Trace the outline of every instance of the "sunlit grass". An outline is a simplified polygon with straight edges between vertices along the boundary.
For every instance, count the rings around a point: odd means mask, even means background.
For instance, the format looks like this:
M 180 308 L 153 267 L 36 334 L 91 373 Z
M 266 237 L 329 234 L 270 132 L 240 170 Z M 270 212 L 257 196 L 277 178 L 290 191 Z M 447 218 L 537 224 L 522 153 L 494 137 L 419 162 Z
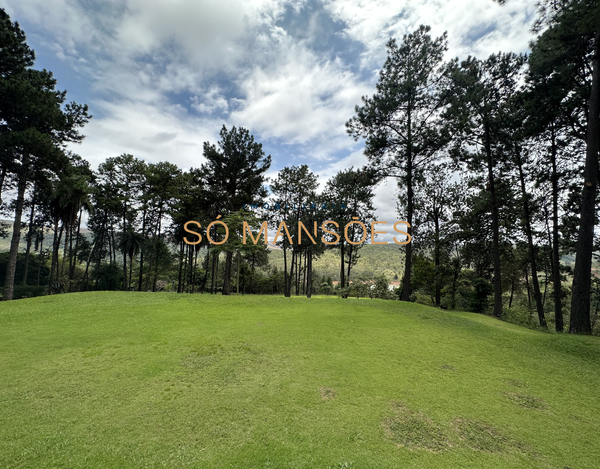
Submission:
M 0 467 L 120 467 L 162 467 L 383 468 L 598 467 L 600 423 L 600 342 L 599 338 L 540 333 L 468 313 L 455 313 L 394 301 L 318 298 L 188 295 L 146 293 L 96 292 L 29 299 L 0 304 Z

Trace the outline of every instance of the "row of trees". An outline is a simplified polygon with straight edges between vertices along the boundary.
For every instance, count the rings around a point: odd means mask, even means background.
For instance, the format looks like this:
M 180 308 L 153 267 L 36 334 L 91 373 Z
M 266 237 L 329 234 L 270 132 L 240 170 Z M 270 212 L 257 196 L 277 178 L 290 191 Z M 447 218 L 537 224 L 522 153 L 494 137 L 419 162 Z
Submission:
M 78 131 L 90 118 L 87 106 L 72 102 L 66 104 L 66 92 L 55 90 L 56 82 L 51 73 L 45 70 L 40 71 L 32 68 L 35 56 L 25 41 L 25 35 L 16 23 L 11 22 L 10 18 L 4 10 L 0 8 L 0 104 L 0 182 L 0 193 L 8 188 L 14 189 L 14 220 L 10 251 L 5 280 L 3 299 L 12 299 L 16 264 L 26 192 L 31 189 L 31 205 L 38 203 L 40 190 L 60 175 L 69 177 L 80 161 L 65 151 L 65 145 L 69 142 L 79 142 L 83 137 Z M 53 257 L 53 266 L 58 270 L 57 258 Z M 55 212 L 65 208 L 55 206 L 53 216 L 57 216 Z
M 554 313 L 557 331 L 563 329 L 561 254 L 576 251 L 570 321 L 570 332 L 590 333 L 590 294 L 592 259 L 595 248 L 596 203 L 600 118 L 600 7 L 596 1 L 564 1 L 540 3 L 540 17 L 535 26 L 538 36 L 532 44 L 529 57 L 512 53 L 499 53 L 482 60 L 472 57 L 445 61 L 446 37 L 430 38 L 429 27 L 423 26 L 405 36 L 401 44 L 392 39 L 388 44 L 388 57 L 380 73 L 377 91 L 372 97 L 366 97 L 346 125 L 351 136 L 365 139 L 369 166 L 380 178 L 397 177 L 402 193 L 400 210 L 412 226 L 418 221 L 427 225 L 416 239 L 420 242 L 407 246 L 402 300 L 410 299 L 414 250 L 420 247 L 434 258 L 437 275 L 442 280 L 441 255 L 444 250 L 448 269 L 467 260 L 477 263 L 487 260 L 480 273 L 492 281 L 494 294 L 493 314 L 501 317 L 506 283 L 503 266 L 513 254 L 515 246 L 525 244 L 535 306 L 541 327 L 547 326 L 538 277 L 540 256 L 546 255 L 551 268 L 554 293 Z M 458 211 L 465 197 L 471 220 L 466 224 L 449 212 L 453 205 Z M 452 180 L 460 182 L 458 187 L 441 176 L 446 172 L 455 172 Z M 475 244 L 478 259 L 468 256 Z M 436 303 L 441 303 L 438 281 Z
M 232 277 L 237 273 L 237 287 L 239 291 L 241 278 L 254 277 L 255 269 L 267 265 L 268 251 L 265 246 L 245 245 L 241 242 L 243 221 L 257 224 L 255 214 L 239 210 L 245 203 L 260 203 L 269 195 L 265 175 L 272 161 L 244 128 L 221 129 L 219 144 L 204 143 L 203 154 L 206 162 L 200 167 L 184 171 L 170 162 L 148 163 L 127 154 L 108 159 L 94 172 L 86 160 L 66 150 L 66 143 L 82 141 L 83 137 L 78 131 L 90 118 L 87 106 L 66 102 L 66 92 L 55 90 L 56 83 L 50 72 L 32 69 L 35 54 L 25 43 L 25 35 L 17 23 L 13 23 L 4 10 L 0 10 L 0 193 L 12 195 L 3 210 L 14 217 L 11 243 L 4 279 L 3 300 L 12 300 L 15 284 L 28 285 L 30 260 L 34 258 L 39 273 L 35 282 L 39 286 L 43 264 L 48 263 L 47 281 L 49 294 L 90 289 L 157 290 L 161 278 L 177 269 L 177 292 L 200 290 L 230 294 Z M 325 200 L 344 201 L 350 208 L 327 215 L 343 226 L 349 221 L 350 210 L 364 217 L 372 216 L 372 181 L 364 171 L 344 170 L 329 181 L 325 194 L 316 195 L 317 178 L 306 166 L 283 168 L 271 187 L 273 200 L 291 202 Z M 305 242 L 297 244 L 299 234 L 291 227 L 291 242 L 285 236 L 278 242 L 284 251 L 283 291 L 288 297 L 293 291 L 311 296 L 313 282 L 312 260 L 321 254 L 324 247 Z M 226 246 L 209 246 L 206 242 L 190 245 L 184 242 L 184 224 L 190 220 L 201 220 L 205 226 L 220 216 L 229 225 L 232 235 Z M 358 258 L 357 248 L 342 241 L 340 268 L 343 286 Z M 316 221 L 317 213 L 300 208 L 282 214 L 290 226 L 297 226 L 291 220 Z M 24 265 L 20 278 L 16 278 L 22 227 L 27 226 Z M 279 273 L 273 273 L 273 290 L 277 292 Z M 213 237 L 218 240 L 223 234 L 215 227 Z M 270 222 L 276 224 L 275 213 L 270 213 Z M 252 280 L 245 288 L 254 289 Z M 359 236 L 354 228 L 350 236 Z M 292 255 L 288 267 L 288 251 Z

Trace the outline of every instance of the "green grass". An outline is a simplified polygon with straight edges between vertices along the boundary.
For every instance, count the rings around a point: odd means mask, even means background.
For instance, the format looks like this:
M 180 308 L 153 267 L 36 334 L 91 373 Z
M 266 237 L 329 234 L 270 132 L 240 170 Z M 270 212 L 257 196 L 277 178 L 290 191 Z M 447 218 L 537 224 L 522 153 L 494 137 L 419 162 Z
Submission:
M 326 298 L 236 297 L 167 294 L 98 292 L 35 298 L 0 304 L 0 467 L 122 468 L 155 467 L 246 468 L 490 468 L 500 467 L 595 468 L 600 460 L 600 342 L 599 338 L 539 333 L 474 314 L 445 312 L 419 305 L 391 301 Z

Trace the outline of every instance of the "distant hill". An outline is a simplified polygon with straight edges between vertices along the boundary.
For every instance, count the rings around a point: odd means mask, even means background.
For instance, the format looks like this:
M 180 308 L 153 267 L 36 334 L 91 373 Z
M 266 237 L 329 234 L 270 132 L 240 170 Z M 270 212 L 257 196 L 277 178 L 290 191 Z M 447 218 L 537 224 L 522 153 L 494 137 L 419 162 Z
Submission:
M 358 251 L 360 257 L 356 265 L 351 268 L 351 277 L 363 277 L 372 278 L 382 274 L 386 275 L 389 280 L 393 279 L 396 274 L 401 278 L 404 267 L 404 249 L 396 244 L 378 245 L 366 244 Z M 333 280 L 339 280 L 340 270 L 340 265 L 339 250 L 328 250 L 317 260 L 313 262 L 313 267 L 315 272 L 320 275 L 331 276 Z M 269 263 L 275 266 L 279 269 L 283 269 L 283 250 L 270 250 Z
M 0 220 L 0 252 L 9 251 L 12 234 L 12 228 L 13 220 Z M 26 250 L 26 242 L 27 226 L 21 229 L 21 237 L 19 245 L 20 252 Z M 52 243 L 53 231 L 54 230 L 48 229 L 44 239 L 44 246 L 48 246 Z M 89 240 L 91 236 L 91 232 L 85 228 L 80 231 L 84 235 L 88 235 Z

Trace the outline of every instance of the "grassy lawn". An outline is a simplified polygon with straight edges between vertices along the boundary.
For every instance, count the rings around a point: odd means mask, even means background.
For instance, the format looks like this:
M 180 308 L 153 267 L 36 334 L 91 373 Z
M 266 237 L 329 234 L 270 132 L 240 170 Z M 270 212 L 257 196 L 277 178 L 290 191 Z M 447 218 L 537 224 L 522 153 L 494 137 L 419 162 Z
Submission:
M 98 292 L 35 298 L 0 304 L 0 467 L 123 468 L 151 467 L 314 468 L 493 468 L 497 467 L 598 468 L 600 462 L 600 339 L 540 333 L 468 313 L 455 313 L 394 301 L 323 298 L 239 297 L 138 293 Z

